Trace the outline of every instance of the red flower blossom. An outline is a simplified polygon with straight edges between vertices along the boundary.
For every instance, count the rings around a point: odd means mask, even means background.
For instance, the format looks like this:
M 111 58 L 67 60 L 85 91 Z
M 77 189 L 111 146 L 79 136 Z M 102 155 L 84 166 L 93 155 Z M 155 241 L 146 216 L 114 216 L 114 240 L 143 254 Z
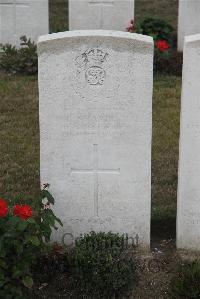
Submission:
M 3 217 L 7 216 L 8 212 L 8 206 L 6 202 L 7 201 L 5 201 L 2 199 L 0 199 L 0 218 Z
M 13 211 L 13 215 L 15 216 L 19 216 L 20 214 L 21 206 L 19 205 L 15 205 Z
M 22 205 L 24 206 L 19 205 L 15 205 L 14 207 L 13 214 L 15 216 L 17 216 L 24 220 L 26 220 L 31 217 L 33 213 L 31 207 L 28 205 Z
M 167 42 L 166 40 L 158 40 L 156 43 L 156 47 L 162 52 L 163 52 L 169 49 L 170 47 L 170 46 Z

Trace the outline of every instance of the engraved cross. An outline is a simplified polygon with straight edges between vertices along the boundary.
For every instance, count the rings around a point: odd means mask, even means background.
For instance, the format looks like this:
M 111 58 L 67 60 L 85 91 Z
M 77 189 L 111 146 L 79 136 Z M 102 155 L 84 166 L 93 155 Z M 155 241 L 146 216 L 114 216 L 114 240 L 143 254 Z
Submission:
M 100 29 L 102 29 L 103 25 L 103 11 L 104 7 L 108 6 L 112 6 L 114 2 L 114 0 L 89 0 L 89 4 L 92 5 L 100 6 L 101 11 L 100 14 L 101 14 L 100 21 Z
M 99 159 L 98 148 L 98 144 L 94 144 L 93 147 L 93 168 L 89 169 L 79 169 L 71 168 L 71 173 L 75 173 L 79 174 L 83 173 L 84 174 L 93 174 L 94 178 L 94 215 L 98 217 L 98 211 L 99 193 L 99 174 L 108 174 L 119 175 L 120 173 L 120 169 L 109 169 L 99 168 Z

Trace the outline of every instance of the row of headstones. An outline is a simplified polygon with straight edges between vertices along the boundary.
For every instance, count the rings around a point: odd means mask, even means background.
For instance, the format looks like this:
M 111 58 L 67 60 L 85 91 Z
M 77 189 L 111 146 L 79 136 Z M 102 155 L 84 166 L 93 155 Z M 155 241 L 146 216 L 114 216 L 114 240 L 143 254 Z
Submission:
M 74 31 L 49 35 L 40 38 L 38 45 L 39 63 L 40 123 L 41 153 L 41 182 L 50 184 L 50 190 L 56 199 L 56 213 L 63 220 L 64 226 L 57 234 L 55 238 L 64 242 L 71 242 L 81 234 L 93 231 L 111 231 L 119 233 L 127 233 L 132 241 L 144 248 L 149 248 L 150 240 L 151 172 L 152 99 L 153 73 L 153 41 L 151 37 L 121 32 L 95 30 L 91 31 Z M 200 250 L 200 84 L 200 35 L 186 37 L 184 57 L 180 147 L 178 201 L 177 224 L 177 247 L 183 249 Z
M 0 0 L 0 43 L 10 43 L 14 45 L 19 45 L 19 39 L 23 34 L 35 41 L 37 41 L 38 36 L 49 33 L 49 25 L 48 0 Z M 134 18 L 134 0 L 69 0 L 69 30 L 78 30 L 101 29 L 125 31 L 129 21 Z M 179 0 L 179 14 L 178 37 L 178 49 L 182 52 L 184 36 L 193 34 L 200 33 L 200 0 Z
M 49 0 L 0 0 L 0 43 L 4 44 L 8 43 L 19 46 L 21 36 L 25 35 L 35 41 L 36 41 L 40 35 L 49 34 Z M 68 0 L 69 10 L 69 30 L 84 29 L 104 29 L 125 31 L 129 21 L 134 18 L 134 0 Z

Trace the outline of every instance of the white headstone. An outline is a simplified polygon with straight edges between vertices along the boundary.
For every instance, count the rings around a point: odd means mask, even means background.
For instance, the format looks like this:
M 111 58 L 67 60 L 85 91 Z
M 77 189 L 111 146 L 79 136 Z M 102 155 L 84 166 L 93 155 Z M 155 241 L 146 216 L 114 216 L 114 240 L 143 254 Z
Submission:
M 183 51 L 184 39 L 185 36 L 200 33 L 200 0 L 179 0 L 179 8 L 178 29 L 178 49 L 179 51 Z
M 125 31 L 130 21 L 130 20 L 134 18 L 134 0 L 69 0 L 69 30 L 90 30 L 97 29 L 116 30 Z
M 41 151 L 41 183 L 50 183 L 50 189 L 56 200 L 55 213 L 64 221 L 64 227 L 61 233 L 65 240 L 70 236 L 76 237 L 83 233 L 94 231 L 109 231 L 129 234 L 130 238 L 136 238 L 141 246 L 148 247 L 150 240 L 151 171 L 151 137 L 152 115 L 152 76 L 153 42 L 151 37 L 123 32 L 105 31 L 74 31 L 49 35 L 40 38 L 38 46 L 39 62 L 40 125 Z
M 200 83 L 200 35 L 194 35 L 186 38 L 185 37 L 184 54 L 183 75 L 181 109 L 181 122 L 180 145 L 179 172 L 178 200 L 177 221 L 177 247 L 181 249 L 200 250 Z
M 0 43 L 4 44 L 8 43 L 19 46 L 20 42 L 20 37 L 25 35 L 35 41 L 37 41 L 39 35 L 43 35 L 49 33 L 49 23 L 48 4 L 48 0 L 0 0 Z

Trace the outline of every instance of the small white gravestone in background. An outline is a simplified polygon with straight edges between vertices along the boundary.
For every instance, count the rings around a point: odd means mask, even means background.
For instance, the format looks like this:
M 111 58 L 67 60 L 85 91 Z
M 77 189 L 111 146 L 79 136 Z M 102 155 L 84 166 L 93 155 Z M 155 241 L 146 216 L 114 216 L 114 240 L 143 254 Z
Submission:
M 134 19 L 134 0 L 69 0 L 69 30 L 90 30 L 97 29 L 116 30 L 125 31 L 131 19 Z
M 63 242 L 68 242 L 70 237 L 73 239 L 84 233 L 92 231 L 111 231 L 117 233 L 128 233 L 129 237 L 143 247 L 148 248 L 150 241 L 151 172 L 152 89 L 153 47 L 153 41 L 151 37 L 123 32 L 105 31 L 74 31 L 49 35 L 40 38 L 38 43 L 39 65 L 40 123 L 41 157 L 41 183 L 50 183 L 50 189 L 56 200 L 55 211 L 64 223 L 64 227 L 57 239 L 63 238 Z
M 185 38 L 183 72 L 182 92 L 181 111 L 181 122 L 180 145 L 179 172 L 178 193 L 177 222 L 177 246 L 179 249 L 200 250 L 200 34 L 191 36 Z
M 184 36 L 200 33 L 200 0 L 179 0 L 179 7 L 178 28 L 178 50 L 183 52 Z
M 7 43 L 19 46 L 20 42 L 20 37 L 25 35 L 35 41 L 37 41 L 39 35 L 43 35 L 49 33 L 49 19 L 48 6 L 48 0 L 0 0 L 0 43 L 4 44 Z

